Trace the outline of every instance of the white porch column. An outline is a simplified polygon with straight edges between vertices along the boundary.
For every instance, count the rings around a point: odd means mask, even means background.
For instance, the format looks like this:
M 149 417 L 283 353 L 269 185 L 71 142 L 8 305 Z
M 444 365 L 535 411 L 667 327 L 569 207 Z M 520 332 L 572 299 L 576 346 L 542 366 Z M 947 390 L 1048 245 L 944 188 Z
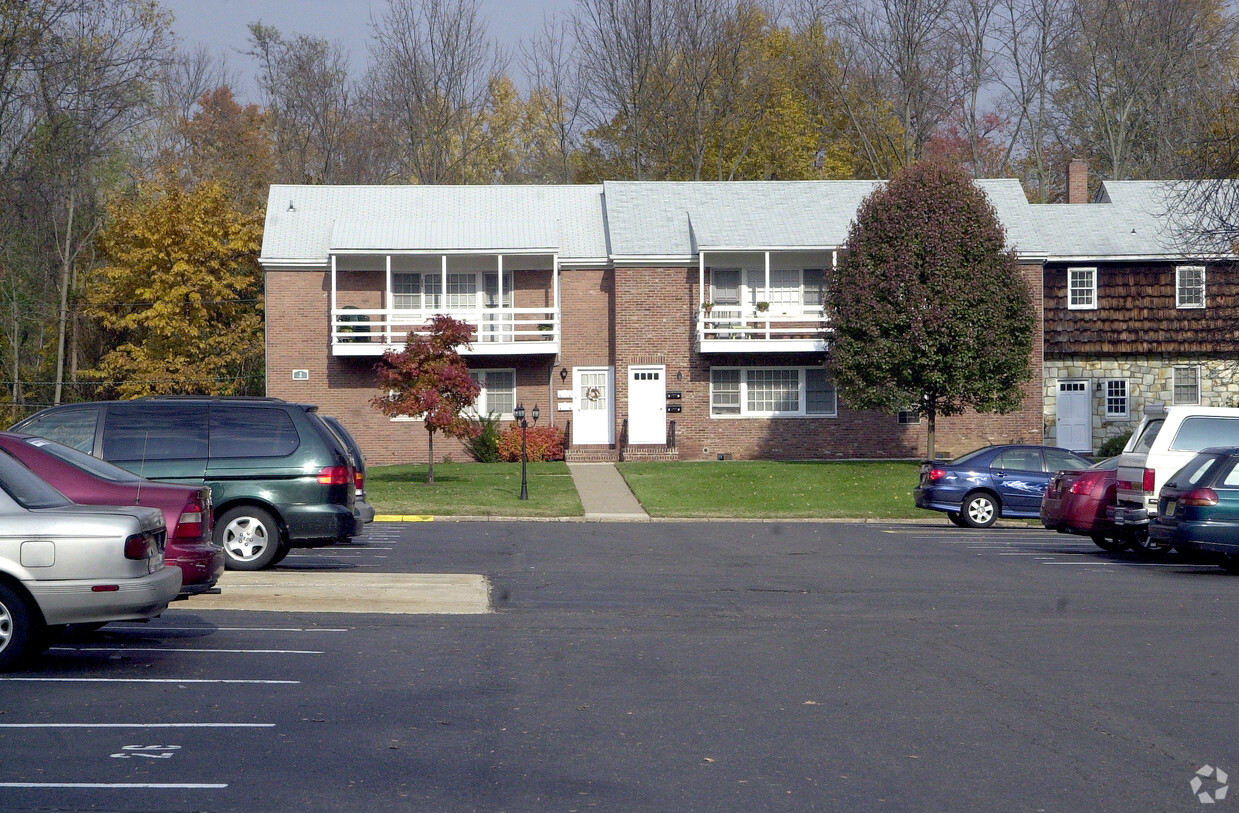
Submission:
M 330 303 L 329 328 L 329 343 L 334 345 L 337 340 L 337 329 L 336 322 L 338 306 L 337 299 L 337 260 L 336 255 L 331 254 L 331 280 Z
M 561 271 L 558 254 L 552 254 L 553 266 L 553 303 L 552 322 L 553 328 L 552 335 L 556 341 L 562 342 L 562 323 L 561 290 Z
M 385 270 L 386 286 L 383 305 L 384 309 L 383 323 L 384 344 L 391 344 L 393 340 L 393 311 L 394 307 L 392 261 L 392 257 L 389 253 L 385 258 Z
M 441 256 L 441 298 L 439 308 L 441 312 L 447 311 L 448 286 L 448 273 L 447 268 L 448 262 L 448 256 L 445 254 Z

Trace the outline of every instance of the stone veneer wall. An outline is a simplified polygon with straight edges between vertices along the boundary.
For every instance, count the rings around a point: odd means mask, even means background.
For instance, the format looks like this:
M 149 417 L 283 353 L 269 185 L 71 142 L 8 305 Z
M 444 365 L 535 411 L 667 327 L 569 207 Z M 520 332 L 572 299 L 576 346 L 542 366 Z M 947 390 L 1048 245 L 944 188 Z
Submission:
M 1178 357 L 1169 355 L 1146 355 L 1122 358 L 1099 358 L 1067 357 L 1045 360 L 1044 397 L 1045 442 L 1053 446 L 1057 441 L 1056 422 L 1057 383 L 1061 379 L 1087 380 L 1094 382 L 1106 379 L 1127 379 L 1129 383 L 1129 419 L 1105 419 L 1104 393 L 1094 387 L 1092 417 L 1094 450 L 1107 440 L 1137 426 L 1148 403 L 1159 402 L 1168 405 L 1173 404 L 1173 368 L 1177 366 L 1200 366 L 1201 404 L 1207 406 L 1239 406 L 1239 360 L 1229 359 Z

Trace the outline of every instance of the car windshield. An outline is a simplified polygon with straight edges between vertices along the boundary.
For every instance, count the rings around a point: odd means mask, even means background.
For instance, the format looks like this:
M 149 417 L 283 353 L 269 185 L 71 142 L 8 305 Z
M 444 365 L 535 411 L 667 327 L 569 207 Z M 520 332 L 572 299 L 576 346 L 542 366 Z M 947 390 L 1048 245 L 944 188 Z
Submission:
M 56 508 L 72 504 L 64 495 L 36 475 L 8 452 L 2 452 L 0 456 L 0 487 L 17 503 L 27 509 Z
M 1181 488 L 1185 488 L 1199 484 L 1207 478 L 1214 467 L 1221 461 L 1225 459 L 1225 455 L 1207 454 L 1199 454 L 1182 468 L 1168 481 L 1166 485 Z
M 1116 471 L 1118 467 L 1120 458 L 1116 456 L 1098 462 L 1088 467 L 1090 470 Z
M 94 476 L 114 482 L 123 483 L 136 483 L 143 479 L 131 472 L 73 448 L 42 438 L 26 438 L 27 443 L 71 466 Z

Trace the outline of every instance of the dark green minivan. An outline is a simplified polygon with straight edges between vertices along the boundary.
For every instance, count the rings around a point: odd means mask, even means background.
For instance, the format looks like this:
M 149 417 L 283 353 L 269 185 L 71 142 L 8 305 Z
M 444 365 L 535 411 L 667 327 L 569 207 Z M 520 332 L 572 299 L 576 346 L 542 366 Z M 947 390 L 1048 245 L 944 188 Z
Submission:
M 291 548 L 321 546 L 347 540 L 363 531 L 354 514 L 355 479 L 351 457 L 312 406 L 272 398 L 167 396 L 131 400 L 60 405 L 46 409 L 14 425 L 13 430 L 51 439 L 92 454 L 152 480 L 209 485 L 213 493 L 215 539 L 225 550 L 228 569 L 259 570 L 281 561 Z

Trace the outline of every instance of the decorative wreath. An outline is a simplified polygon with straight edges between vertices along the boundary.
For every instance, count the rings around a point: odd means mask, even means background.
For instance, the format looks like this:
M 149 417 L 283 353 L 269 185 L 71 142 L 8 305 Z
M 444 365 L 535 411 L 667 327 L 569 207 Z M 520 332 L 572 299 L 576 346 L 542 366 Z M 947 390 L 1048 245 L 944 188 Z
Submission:
M 586 398 L 591 402 L 599 400 L 601 393 L 599 387 L 589 387 L 586 391 Z

